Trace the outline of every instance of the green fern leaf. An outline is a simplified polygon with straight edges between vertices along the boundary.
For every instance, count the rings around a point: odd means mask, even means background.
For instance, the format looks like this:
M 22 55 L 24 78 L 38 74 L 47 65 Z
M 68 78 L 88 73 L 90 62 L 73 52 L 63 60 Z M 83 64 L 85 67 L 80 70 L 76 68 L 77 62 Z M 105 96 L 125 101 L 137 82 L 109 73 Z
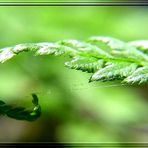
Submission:
M 148 83 L 148 69 L 147 71 L 148 63 L 148 41 L 138 41 L 126 42 L 110 37 L 99 36 L 97 37 L 92 37 L 87 40 L 82 42 L 75 40 L 64 40 L 53 43 L 47 43 L 49 42 L 42 43 L 20 44 L 13 47 L 4 48 L 0 50 L 0 62 L 2 63 L 10 59 L 20 53 L 24 51 L 28 52 L 29 51 L 34 51 L 35 55 L 48 55 L 60 56 L 62 55 L 71 57 L 71 61 L 65 62 L 65 66 L 72 69 L 80 70 L 86 72 L 93 73 L 90 79 L 90 82 L 95 81 L 106 81 L 121 80 L 121 83 L 125 83 L 132 84 L 136 83 L 139 84 Z
M 65 62 L 65 66 L 70 68 L 73 69 L 80 70 L 84 72 L 93 73 L 99 69 L 103 67 L 104 63 L 104 61 L 100 59 L 100 60 L 97 59 L 92 57 L 88 58 L 84 57 L 77 57 L 73 59 L 73 60 L 69 62 Z
M 124 82 L 129 83 L 133 83 L 131 84 L 136 83 L 137 83 L 141 84 L 147 82 L 148 82 L 148 66 L 144 66 L 146 67 L 141 67 L 139 68 L 130 75 L 125 79 L 124 78 Z
M 138 41 L 135 41 L 129 42 L 129 44 L 144 52 L 145 53 L 147 53 L 148 55 L 148 41 L 146 40 L 142 40 Z
M 124 49 L 125 43 L 123 41 L 116 39 L 112 37 L 98 36 L 94 36 L 96 37 L 92 37 L 89 39 L 88 40 L 89 43 L 98 45 L 99 46 L 104 44 L 104 48 L 106 46 L 107 47 L 109 47 L 107 48 L 111 50 L 114 49 Z
M 15 54 L 12 50 L 11 52 L 11 48 L 5 48 L 1 50 L 0 51 L 0 62 L 2 63 L 12 58 Z
M 8 105 L 4 102 L 0 100 L 0 114 L 2 115 L 6 115 L 11 118 L 17 119 L 18 120 L 22 120 L 33 121 L 39 118 L 41 114 L 41 108 L 39 104 L 38 103 L 38 97 L 34 94 L 32 94 L 33 99 L 32 102 L 33 103 L 35 107 L 34 107 L 33 111 L 29 110 L 25 110 L 27 109 L 23 107 L 14 107 L 10 105 Z
M 100 81 L 106 81 L 117 80 L 119 80 L 117 79 L 122 80 L 130 75 L 135 71 L 138 66 L 139 65 L 137 65 L 133 63 L 132 64 L 127 62 L 122 62 L 118 63 L 112 63 L 103 68 L 99 70 L 95 73 L 94 73 L 90 79 L 90 83 L 92 81 L 102 80 Z

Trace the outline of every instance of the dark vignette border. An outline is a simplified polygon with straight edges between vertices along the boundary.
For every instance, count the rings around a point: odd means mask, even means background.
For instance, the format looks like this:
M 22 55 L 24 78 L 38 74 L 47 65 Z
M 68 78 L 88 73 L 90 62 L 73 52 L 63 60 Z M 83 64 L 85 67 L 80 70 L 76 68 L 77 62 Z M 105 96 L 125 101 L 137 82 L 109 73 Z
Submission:
M 25 2 L 27 1 L 21 2 L 16 1 L 12 2 L 0 2 L 0 6 L 148 6 L 148 1 L 144 0 L 145 1 L 141 0 L 142 1 L 138 0 L 127 0 L 123 1 L 119 0 L 113 1 L 106 1 L 108 0 L 102 1 L 104 0 L 100 1 L 93 1 L 89 0 L 91 1 L 82 1 L 76 2 L 72 1 L 66 2 L 63 1 L 63 2 L 46 1 L 38 2 L 40 1 Z
M 34 147 L 34 146 L 37 147 L 44 147 L 44 148 L 48 147 L 48 148 L 52 147 L 65 148 L 69 147 L 74 148 L 78 147 L 79 148 L 123 148 L 127 147 L 138 148 L 146 148 L 148 147 L 148 143 L 120 143 L 109 142 L 105 143 L 79 143 L 81 142 L 77 143 L 76 142 L 74 143 L 69 143 L 71 142 L 68 143 L 64 142 L 66 143 L 58 142 L 60 143 L 52 142 L 40 142 L 36 143 L 30 142 L 28 143 L 0 143 L 0 147 L 6 148 L 7 147 L 15 147 L 13 148 L 22 147 L 31 147 L 29 146 Z

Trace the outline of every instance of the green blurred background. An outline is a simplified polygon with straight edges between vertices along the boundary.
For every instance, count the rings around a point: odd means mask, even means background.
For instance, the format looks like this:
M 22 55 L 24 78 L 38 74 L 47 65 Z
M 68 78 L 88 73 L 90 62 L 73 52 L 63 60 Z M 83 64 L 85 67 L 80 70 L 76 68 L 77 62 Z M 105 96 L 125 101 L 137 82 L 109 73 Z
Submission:
M 98 82 L 88 83 L 89 74 L 74 70 L 68 69 L 64 66 L 64 61 L 68 60 L 64 57 L 41 56 L 37 57 L 30 53 L 22 53 L 6 63 L 0 65 L 0 98 L 7 102 L 17 106 L 22 106 L 31 107 L 31 92 L 37 93 L 42 109 L 42 117 L 33 122 L 20 121 L 3 116 L 0 116 L 0 142 L 147 142 L 148 136 L 148 85 L 138 86 L 123 86 L 113 83 L 102 83 Z M 66 7 L 10 7 L 0 7 L 0 48 L 14 45 L 22 43 L 43 42 L 53 42 L 65 39 L 73 39 L 84 40 L 91 36 L 111 36 L 126 41 L 148 39 L 148 14 L 147 7 L 122 7 L 109 6 L 93 7 L 76 7 L 72 6 Z

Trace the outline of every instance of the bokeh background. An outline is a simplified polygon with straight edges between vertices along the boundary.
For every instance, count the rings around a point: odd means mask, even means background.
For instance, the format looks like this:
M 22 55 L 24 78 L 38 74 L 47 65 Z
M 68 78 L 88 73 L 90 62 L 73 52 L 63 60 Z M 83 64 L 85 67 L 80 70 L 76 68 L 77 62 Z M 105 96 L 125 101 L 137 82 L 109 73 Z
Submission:
M 136 86 L 123 86 L 113 83 L 102 83 L 98 82 L 88 83 L 88 80 L 91 75 L 83 72 L 69 69 L 64 66 L 64 61 L 68 60 L 64 57 L 41 56 L 37 57 L 30 53 L 22 53 L 9 61 L 0 65 L 0 98 L 6 102 L 15 106 L 21 106 L 32 107 L 31 99 L 31 92 L 37 93 L 42 109 L 42 116 L 34 122 L 20 121 L 3 116 L 0 116 L 0 142 L 148 142 L 148 85 Z M 70 7 L 12 7 L 0 7 L 0 48 L 14 45 L 22 43 L 43 42 L 53 42 L 65 39 L 72 39 L 85 40 L 91 36 L 111 36 L 126 41 L 148 39 L 148 14 L 147 7 L 122 6 L 80 7 L 68 6 Z

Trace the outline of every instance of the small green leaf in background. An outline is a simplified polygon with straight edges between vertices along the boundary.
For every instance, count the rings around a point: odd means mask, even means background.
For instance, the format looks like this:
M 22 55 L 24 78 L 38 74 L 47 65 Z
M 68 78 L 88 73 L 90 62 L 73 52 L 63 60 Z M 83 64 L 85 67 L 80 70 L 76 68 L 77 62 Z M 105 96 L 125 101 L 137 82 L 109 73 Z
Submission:
M 18 120 L 22 120 L 33 121 L 39 118 L 41 114 L 41 108 L 39 104 L 38 103 L 38 98 L 36 94 L 32 94 L 33 99 L 32 101 L 35 106 L 32 112 L 31 110 L 26 110 L 26 108 L 22 107 L 14 107 L 10 105 L 8 105 L 4 102 L 0 100 L 0 114 L 5 115 L 6 115 L 11 118 L 17 119 Z

